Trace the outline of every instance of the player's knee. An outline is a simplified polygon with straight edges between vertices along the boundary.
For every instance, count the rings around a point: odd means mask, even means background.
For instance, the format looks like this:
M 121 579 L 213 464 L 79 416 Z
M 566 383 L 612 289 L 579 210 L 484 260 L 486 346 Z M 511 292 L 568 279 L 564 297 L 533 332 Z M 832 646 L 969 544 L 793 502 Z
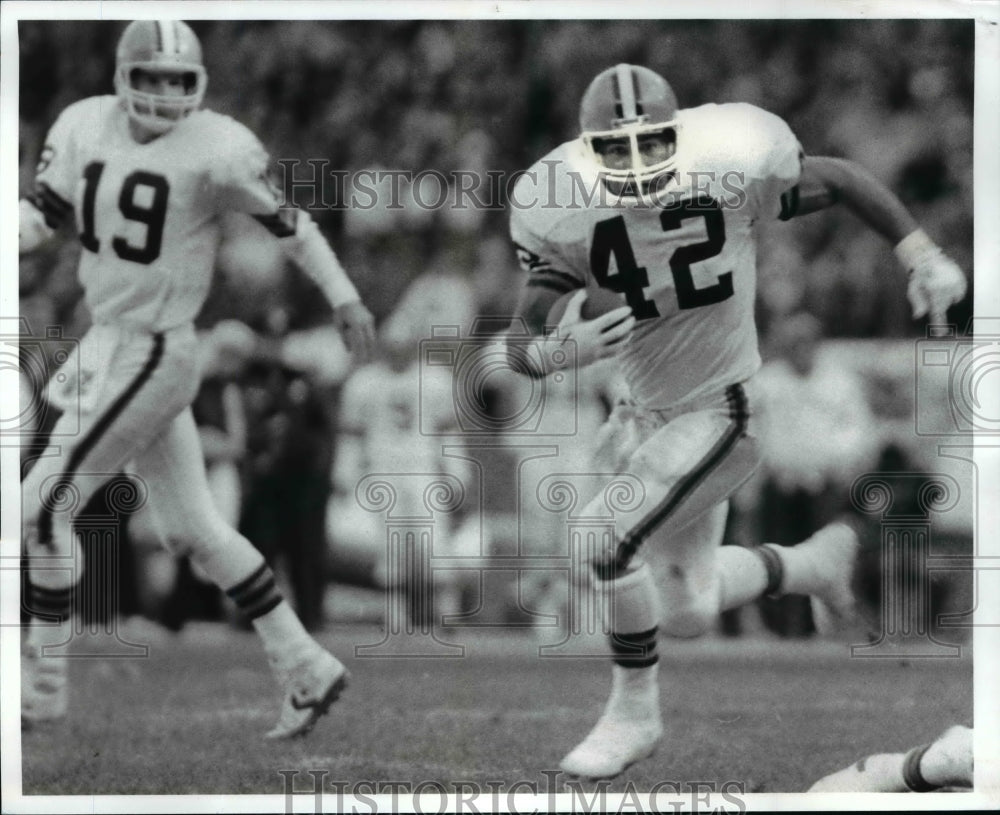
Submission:
M 716 625 L 720 608 L 718 587 L 712 587 L 708 590 L 695 590 L 688 586 L 675 584 L 667 587 L 663 594 L 662 604 L 663 608 L 660 625 L 661 629 L 668 635 L 684 638 L 696 637 L 711 631 Z
M 166 533 L 161 536 L 161 543 L 163 547 L 173 554 L 179 557 L 184 557 L 193 556 L 195 549 L 195 541 L 193 536 L 185 531 L 178 530 Z
M 678 467 L 671 456 L 664 456 L 662 450 L 655 448 L 651 445 L 643 445 L 629 459 L 627 471 L 633 474 L 647 485 L 647 493 L 652 485 L 657 485 L 668 488 L 685 475 L 686 470 Z
M 691 606 L 686 608 L 678 609 L 672 609 L 670 613 L 663 616 L 660 627 L 668 635 L 681 638 L 692 638 L 700 636 L 712 630 L 716 622 L 718 614 L 717 610 L 710 610 L 704 607 Z
M 205 561 L 211 558 L 215 552 L 224 547 L 227 527 L 211 518 L 199 518 L 191 516 L 183 523 L 175 523 L 164 534 L 163 545 L 170 551 L 179 557 L 188 557 L 197 562 Z

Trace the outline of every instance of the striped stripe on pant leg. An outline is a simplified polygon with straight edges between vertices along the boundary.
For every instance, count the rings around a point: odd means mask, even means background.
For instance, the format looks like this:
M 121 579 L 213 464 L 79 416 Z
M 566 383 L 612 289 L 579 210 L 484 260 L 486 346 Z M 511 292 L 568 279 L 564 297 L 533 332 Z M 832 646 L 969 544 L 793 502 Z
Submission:
M 737 384 L 726 389 L 726 397 L 729 408 L 730 423 L 726 432 L 684 477 L 679 480 L 661 501 L 626 534 L 618 544 L 613 558 L 594 564 L 598 577 L 605 580 L 612 579 L 627 568 L 640 547 L 656 529 L 662 525 L 693 492 L 700 485 L 722 464 L 746 432 L 749 416 L 747 397 L 742 386 Z
M 146 362 L 138 375 L 93 424 L 72 452 L 65 471 L 42 502 L 38 523 L 39 544 L 48 548 L 53 548 L 53 523 L 52 512 L 53 500 L 59 491 L 69 486 L 84 460 L 114 423 L 122 414 L 152 376 L 163 357 L 165 342 L 163 334 L 153 334 L 153 345 Z

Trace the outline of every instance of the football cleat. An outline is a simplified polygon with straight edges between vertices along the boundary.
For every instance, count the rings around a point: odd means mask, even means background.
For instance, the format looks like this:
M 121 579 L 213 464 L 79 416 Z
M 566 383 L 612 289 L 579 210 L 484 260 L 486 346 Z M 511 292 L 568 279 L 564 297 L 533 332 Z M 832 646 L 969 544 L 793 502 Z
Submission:
M 647 192 L 657 177 L 669 176 L 675 166 L 678 126 L 676 119 L 678 104 L 675 94 L 665 79 L 650 69 L 622 63 L 596 75 L 581 99 L 580 118 L 581 140 L 588 158 L 594 162 L 605 181 L 614 189 L 641 189 Z
M 326 651 L 317 647 L 309 652 L 307 656 L 286 668 L 275 668 L 276 676 L 283 695 L 279 721 L 265 736 L 270 739 L 283 739 L 304 735 L 312 729 L 318 720 L 339 697 L 348 684 L 349 673 L 342 663 Z
M 654 752 L 662 736 L 662 725 L 658 715 L 642 721 L 617 717 L 606 712 L 583 741 L 562 759 L 559 767 L 567 774 L 589 779 L 611 778 L 620 774 L 630 765 L 648 757 Z
M 860 547 L 857 535 L 851 527 L 844 523 L 833 523 L 821 529 L 804 542 L 795 547 L 798 551 L 810 554 L 814 559 L 817 575 L 821 583 L 810 595 L 814 623 L 818 633 L 825 635 L 837 632 L 858 619 L 858 610 L 854 591 L 852 586 Z
M 161 134 L 171 129 L 182 119 L 201 105 L 207 85 L 207 76 L 203 63 L 201 46 L 196 35 L 186 23 L 173 20 L 139 20 L 128 24 L 119 41 L 116 56 L 115 90 L 131 120 L 154 133 Z M 183 93 L 177 95 L 151 92 L 136 87 L 138 76 L 144 72 L 152 76 L 173 75 L 183 79 Z
M 591 779 L 608 778 L 618 775 L 630 765 L 647 757 L 653 753 L 662 735 L 657 672 L 656 667 L 636 669 L 614 665 L 613 670 L 612 690 L 600 719 L 585 739 L 562 760 L 560 767 L 565 773 Z
M 924 762 L 934 762 L 935 776 L 941 778 L 940 787 L 972 787 L 974 783 L 974 766 L 973 729 L 962 725 L 954 725 L 946 730 L 925 752 Z M 928 767 L 927 774 L 932 771 Z
M 67 661 L 65 657 L 42 657 L 40 646 L 25 644 L 22 649 L 21 660 L 21 707 L 22 725 L 28 727 L 35 724 L 56 720 L 65 717 L 68 707 Z

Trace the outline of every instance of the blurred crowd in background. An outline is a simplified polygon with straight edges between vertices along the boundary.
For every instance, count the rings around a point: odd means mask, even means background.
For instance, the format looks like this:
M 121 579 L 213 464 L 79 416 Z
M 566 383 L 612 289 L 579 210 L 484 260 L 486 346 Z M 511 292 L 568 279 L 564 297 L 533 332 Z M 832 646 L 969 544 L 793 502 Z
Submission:
M 310 206 L 310 159 L 348 173 L 382 170 L 512 176 L 576 133 L 577 102 L 593 74 L 621 60 L 645 65 L 667 76 L 684 108 L 709 102 L 750 101 L 785 118 L 808 153 L 856 159 L 896 191 L 935 240 L 972 276 L 973 27 L 970 21 L 839 21 L 494 21 L 192 22 L 204 46 L 209 82 L 206 105 L 248 125 L 277 159 L 300 163 L 284 180 L 289 199 Z M 501 195 L 491 207 L 418 206 L 404 188 L 401 207 L 309 207 L 378 320 L 384 340 L 379 360 L 359 371 L 329 325 L 330 314 L 310 282 L 285 266 L 267 233 L 248 218 L 227 221 L 215 286 L 201 318 L 205 380 L 195 408 L 214 495 L 226 515 L 277 565 L 306 624 L 317 629 L 330 617 L 329 596 L 342 581 L 380 589 L 388 584 L 385 531 L 346 521 L 359 479 L 380 469 L 363 441 L 382 420 L 402 431 L 426 419 L 419 348 L 434 324 L 470 327 L 475 317 L 509 318 L 521 283 Z M 844 211 L 834 210 L 798 221 L 762 226 L 757 312 L 766 366 L 759 379 L 765 467 L 732 505 L 730 543 L 797 542 L 840 513 L 852 511 L 848 489 L 857 475 L 875 469 L 920 470 L 932 465 L 928 444 L 914 433 L 914 343 L 927 327 L 910 319 L 903 277 L 887 244 Z M 122 24 L 106 22 L 20 23 L 20 190 L 28 190 L 47 129 L 64 106 L 87 95 L 111 93 L 115 46 Z M 141 611 L 175 629 L 192 617 L 223 617 L 226 606 L 191 568 L 158 551 L 140 512 L 128 525 L 141 575 L 124 611 Z M 81 337 L 89 321 L 75 274 L 77 243 L 66 239 L 20 262 L 21 329 L 42 336 L 47 326 L 61 326 L 64 337 Z M 453 553 L 494 554 L 516 540 L 543 550 L 562 534 L 549 515 L 521 518 L 517 482 L 488 491 L 478 512 L 487 521 L 474 532 L 455 521 Z M 621 387 L 610 370 L 581 373 L 579 398 L 569 405 L 551 389 L 544 410 L 567 410 L 577 418 L 579 443 L 556 437 L 561 455 L 534 475 L 585 468 L 588 441 Z M 522 384 L 498 375 L 485 377 L 480 410 L 497 418 L 491 456 L 504 457 L 504 421 L 529 394 Z M 761 604 L 765 625 L 788 637 L 811 632 L 807 607 L 794 599 Z M 946 517 L 939 540 L 959 551 L 971 542 L 971 510 Z M 400 473 L 405 460 L 468 438 L 414 434 L 423 451 L 395 449 Z M 477 588 L 454 581 L 449 611 L 475 606 Z M 869 600 L 878 600 L 878 524 L 866 546 L 871 556 Z M 542 608 L 548 581 L 531 578 L 523 605 Z M 972 292 L 950 315 L 963 331 L 971 316 Z M 446 376 L 442 403 L 454 397 Z

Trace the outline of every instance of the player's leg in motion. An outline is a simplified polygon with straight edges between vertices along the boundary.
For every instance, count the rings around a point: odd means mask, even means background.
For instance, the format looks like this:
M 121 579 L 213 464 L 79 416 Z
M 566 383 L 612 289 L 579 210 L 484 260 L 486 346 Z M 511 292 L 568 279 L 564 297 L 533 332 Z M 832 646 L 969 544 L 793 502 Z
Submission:
M 810 788 L 809 792 L 928 792 L 948 787 L 973 787 L 973 729 L 960 725 L 949 727 L 935 742 L 913 748 L 906 753 L 876 754 L 862 759 L 850 766 L 822 778 Z
M 84 507 L 102 483 L 118 474 L 135 452 L 140 449 L 190 401 L 195 378 L 189 338 L 178 338 L 175 333 L 152 335 L 98 326 L 86 335 L 79 349 L 79 369 L 91 376 L 79 394 L 79 414 L 67 410 L 53 431 L 52 442 L 22 482 L 23 535 L 28 572 L 23 601 L 31 619 L 22 651 L 22 719 L 26 724 L 59 718 L 67 712 L 67 658 L 52 654 L 55 647 L 69 642 L 72 631 L 71 617 L 74 591 L 82 573 L 83 559 L 71 525 L 71 512 Z M 79 432 L 72 434 L 79 415 Z
M 723 503 L 752 473 L 758 458 L 755 440 L 746 433 L 746 402 L 741 387 L 730 388 L 724 404 L 677 416 L 651 434 L 646 432 L 623 470 L 641 478 L 647 494 L 643 507 L 616 520 L 619 541 L 616 552 L 595 562 L 595 585 L 604 595 L 613 661 L 611 694 L 601 718 L 587 737 L 561 761 L 562 770 L 590 778 L 612 777 L 653 752 L 662 734 L 659 699 L 657 637 L 660 626 L 668 635 L 686 637 L 701 635 L 715 624 L 719 611 L 742 605 L 770 592 L 791 592 L 817 595 L 830 616 L 846 615 L 853 603 L 849 580 L 858 544 L 852 532 L 843 524 L 827 528 L 797 547 L 720 548 L 727 513 Z M 663 575 L 658 584 L 650 565 L 637 558 L 640 548 L 650 547 Z
M 348 675 L 344 666 L 311 637 L 277 587 L 273 574 L 258 549 L 223 520 L 211 502 L 197 431 L 190 410 L 184 410 L 136 460 L 136 470 L 148 483 L 157 523 L 170 549 L 190 557 L 228 596 L 251 622 L 260 637 L 283 696 L 278 723 L 266 734 L 270 738 L 284 738 L 307 733 L 346 687 Z

